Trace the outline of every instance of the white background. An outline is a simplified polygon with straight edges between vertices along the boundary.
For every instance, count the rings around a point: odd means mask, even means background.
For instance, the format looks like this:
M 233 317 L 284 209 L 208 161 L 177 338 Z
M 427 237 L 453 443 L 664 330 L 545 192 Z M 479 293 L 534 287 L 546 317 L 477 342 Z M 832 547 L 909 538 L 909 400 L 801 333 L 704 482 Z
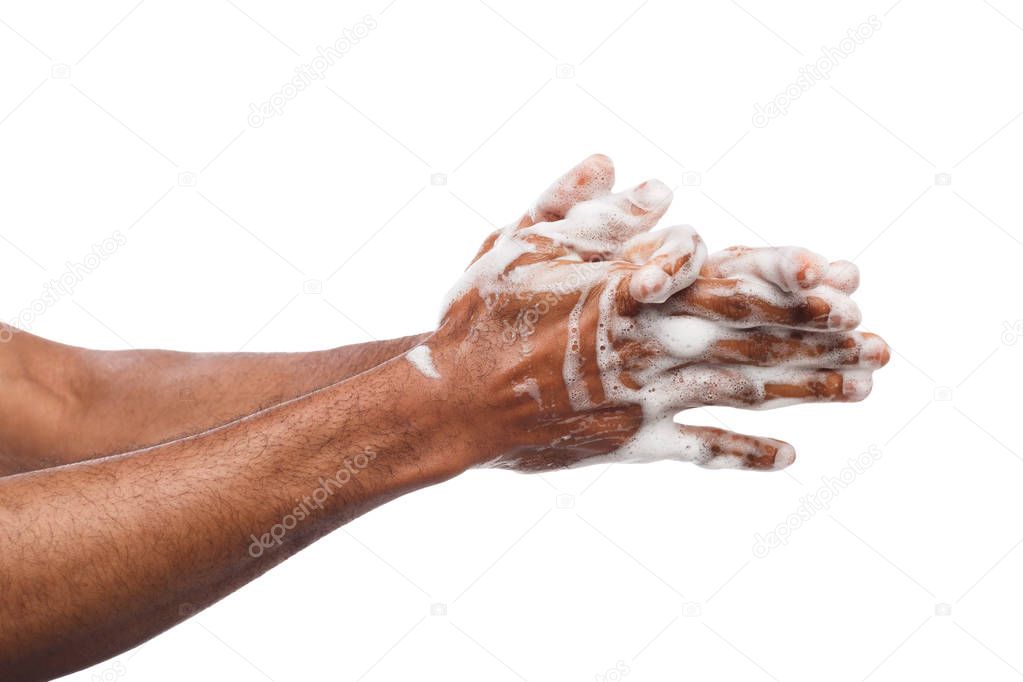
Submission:
M 162 347 L 185 350 L 305 350 L 429 330 L 443 295 L 492 226 L 514 219 L 558 173 L 596 150 L 615 158 L 622 187 L 656 176 L 677 190 L 665 223 L 691 222 L 711 246 L 799 244 L 861 266 L 864 327 L 884 335 L 896 352 L 864 404 L 797 407 L 759 413 L 718 410 L 684 417 L 791 441 L 801 456 L 787 473 L 714 472 L 675 463 L 591 468 L 542 476 L 476 471 L 371 512 L 174 630 L 71 679 L 180 680 L 434 679 L 549 680 L 777 679 L 786 680 L 1014 679 L 1022 676 L 1023 440 L 1019 427 L 1023 316 L 1020 285 L 1023 9 L 1011 1 L 815 3 L 722 2 L 520 3 L 501 1 L 305 3 L 131 0 L 122 3 L 0 3 L 0 313 L 15 324 L 51 280 L 119 229 L 127 242 L 27 326 L 46 337 L 99 348 Z M 248 124 L 249 112 L 367 14 L 378 24 L 317 82 L 256 129 Z M 882 26 L 765 128 L 752 125 L 753 105 L 771 100 L 872 14 Z M 758 559 L 753 545 L 780 525 L 790 524 L 788 542 Z M 800 519 L 801 497 L 836 490 L 826 508 Z M 874 446 L 879 458 L 850 477 L 847 463 Z

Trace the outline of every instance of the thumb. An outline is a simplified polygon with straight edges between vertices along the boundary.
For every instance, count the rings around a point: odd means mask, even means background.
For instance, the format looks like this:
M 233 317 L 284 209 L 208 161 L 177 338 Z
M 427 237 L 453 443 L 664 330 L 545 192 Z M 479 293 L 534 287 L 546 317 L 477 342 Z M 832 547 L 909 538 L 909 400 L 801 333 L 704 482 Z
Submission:
M 519 222 L 518 227 L 527 227 L 540 222 L 552 222 L 563 219 L 570 209 L 579 203 L 608 194 L 614 185 L 615 173 L 613 161 L 603 154 L 592 154 L 553 182 L 540 196 Z
M 725 430 L 711 427 L 676 425 L 679 438 L 697 450 L 697 456 L 693 461 L 700 466 L 708 468 L 721 468 L 767 470 L 779 470 L 791 465 L 795 459 L 795 449 L 787 443 L 777 440 L 740 434 Z
M 699 274 L 707 255 L 706 245 L 691 226 L 674 226 L 652 232 L 638 234 L 626 242 L 622 249 L 621 258 L 642 266 L 631 275 L 630 293 L 637 301 L 647 303 L 661 303 L 692 284 Z

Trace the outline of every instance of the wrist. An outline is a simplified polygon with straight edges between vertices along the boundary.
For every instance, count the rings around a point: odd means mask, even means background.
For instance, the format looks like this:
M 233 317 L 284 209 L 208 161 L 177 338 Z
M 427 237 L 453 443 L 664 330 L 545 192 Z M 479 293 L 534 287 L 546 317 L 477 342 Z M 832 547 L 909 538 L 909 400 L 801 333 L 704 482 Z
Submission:
M 333 356 L 336 369 L 336 380 L 348 378 L 375 367 L 406 352 L 429 337 L 430 333 L 425 333 L 392 339 L 380 340 L 338 347 L 326 352 Z
M 360 453 L 373 453 L 373 469 L 378 469 L 399 487 L 411 489 L 444 481 L 461 473 L 472 465 L 477 445 L 473 436 L 466 401 L 445 378 L 426 375 L 403 354 L 331 388 L 338 417 L 338 442 L 344 444 L 339 461 L 351 460 Z

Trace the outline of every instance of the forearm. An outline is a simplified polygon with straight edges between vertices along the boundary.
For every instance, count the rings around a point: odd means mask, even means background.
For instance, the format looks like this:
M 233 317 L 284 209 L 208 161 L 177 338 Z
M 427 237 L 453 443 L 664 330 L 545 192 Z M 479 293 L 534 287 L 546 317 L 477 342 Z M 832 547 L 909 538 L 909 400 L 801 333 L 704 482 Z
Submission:
M 347 381 L 204 434 L 146 450 L 0 479 L 0 585 L 0 679 L 51 677 L 108 657 L 149 638 L 218 599 L 348 520 L 401 494 L 458 474 L 469 446 L 454 424 L 459 413 L 438 382 L 424 377 L 399 359 Z
M 296 353 L 184 353 L 162 350 L 88 351 L 86 361 L 89 378 L 78 434 L 92 447 L 71 453 L 74 459 L 109 454 L 165 442 L 173 438 L 195 434 L 349 378 L 377 366 L 406 351 L 425 335 L 346 346 L 327 350 Z
M 94 351 L 67 346 L 19 332 L 0 351 L 0 370 L 7 381 L 9 409 L 0 410 L 0 475 L 64 464 L 153 445 L 200 432 L 364 372 L 406 351 L 427 335 L 351 345 L 323 351 L 299 353 L 184 353 L 156 350 Z

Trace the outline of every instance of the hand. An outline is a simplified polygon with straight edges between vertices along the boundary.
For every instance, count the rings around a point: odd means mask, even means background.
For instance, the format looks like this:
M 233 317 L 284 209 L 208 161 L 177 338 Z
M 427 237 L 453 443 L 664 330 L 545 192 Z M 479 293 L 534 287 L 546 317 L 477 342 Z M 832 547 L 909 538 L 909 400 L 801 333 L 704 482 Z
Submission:
M 689 313 L 717 320 L 723 316 L 739 314 L 741 297 L 734 296 L 740 288 L 758 290 L 761 295 L 748 301 L 759 306 L 759 311 L 750 311 L 749 320 L 761 324 L 784 321 L 800 313 L 821 318 L 820 328 L 853 329 L 858 325 L 860 317 L 858 309 L 848 296 L 858 287 L 859 273 L 855 265 L 846 261 L 827 262 L 823 257 L 800 247 L 754 248 L 735 246 L 710 255 L 700 272 L 700 277 L 730 280 L 716 283 L 698 283 Z M 528 227 L 540 222 L 555 222 L 563 219 L 576 204 L 608 196 L 616 178 L 613 163 L 607 156 L 596 154 L 590 156 L 551 184 L 517 223 L 517 227 Z M 646 220 L 651 224 L 655 224 L 666 211 L 672 199 L 672 192 L 656 179 L 642 184 L 636 189 L 647 188 L 648 195 L 656 192 L 653 210 Z M 797 294 L 784 297 L 784 304 L 789 312 L 773 310 L 761 303 L 778 297 L 770 292 L 776 287 L 786 294 Z M 489 250 L 503 230 L 497 230 L 489 236 L 476 258 Z M 613 212 L 595 218 L 613 228 L 618 221 Z M 834 296 L 826 290 L 810 291 L 822 283 L 847 296 Z M 585 206 L 573 216 L 584 221 Z M 599 213 L 601 202 L 591 202 L 591 206 Z M 831 315 L 830 323 L 822 317 Z
M 558 182 L 521 221 L 492 235 L 451 296 L 441 327 L 423 350 L 440 380 L 473 405 L 472 428 L 477 435 L 479 457 L 471 463 L 534 470 L 601 461 L 689 460 L 711 467 L 776 468 L 790 464 L 795 455 L 788 444 L 701 427 L 678 426 L 672 422 L 673 412 L 705 403 L 757 407 L 800 401 L 862 399 L 869 390 L 869 371 L 887 361 L 887 349 L 877 336 L 858 334 L 805 334 L 801 329 L 850 329 L 858 322 L 858 313 L 845 291 L 825 283 L 828 265 L 810 252 L 787 250 L 733 250 L 711 260 L 709 273 L 723 277 L 699 280 L 687 289 L 704 259 L 702 243 L 690 228 L 679 227 L 646 234 L 667 207 L 671 192 L 655 180 L 618 195 L 603 194 L 612 173 L 596 173 L 602 187 L 586 191 L 587 183 Z M 744 329 L 766 324 L 784 325 L 790 329 Z M 571 203 L 571 190 L 592 198 Z

